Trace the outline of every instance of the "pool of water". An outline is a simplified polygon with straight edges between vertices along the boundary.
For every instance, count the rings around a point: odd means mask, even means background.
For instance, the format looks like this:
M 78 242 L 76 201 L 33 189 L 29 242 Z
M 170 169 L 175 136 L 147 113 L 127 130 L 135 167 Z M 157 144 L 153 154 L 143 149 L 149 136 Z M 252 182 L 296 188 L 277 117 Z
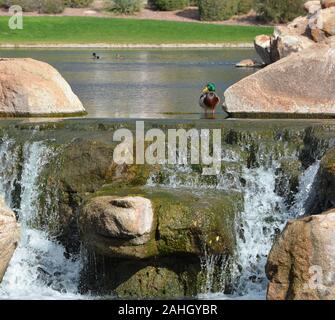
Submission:
M 0 50 L 0 57 L 29 57 L 47 62 L 57 68 L 70 84 L 83 103 L 88 113 L 88 117 L 135 118 L 199 118 L 203 117 L 198 101 L 203 86 L 209 81 L 216 83 L 219 95 L 222 96 L 226 88 L 241 79 L 253 73 L 253 69 L 241 69 L 235 68 L 235 64 L 245 58 L 257 58 L 253 49 L 200 49 L 110 50 L 98 50 L 97 53 L 102 60 L 92 60 L 91 56 L 94 49 L 89 50 L 19 49 Z M 221 108 L 217 108 L 219 114 Z

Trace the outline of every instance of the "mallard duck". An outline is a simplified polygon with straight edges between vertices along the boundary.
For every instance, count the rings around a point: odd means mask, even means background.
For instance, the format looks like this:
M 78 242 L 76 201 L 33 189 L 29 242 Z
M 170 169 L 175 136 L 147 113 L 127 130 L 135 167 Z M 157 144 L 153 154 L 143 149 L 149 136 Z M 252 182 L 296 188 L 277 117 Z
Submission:
M 201 96 L 199 100 L 199 105 L 204 109 L 206 113 L 210 111 L 214 114 L 216 108 L 219 104 L 220 103 L 220 99 L 216 93 L 215 94 L 216 89 L 216 85 L 213 83 L 208 83 L 205 88 L 204 88 Z

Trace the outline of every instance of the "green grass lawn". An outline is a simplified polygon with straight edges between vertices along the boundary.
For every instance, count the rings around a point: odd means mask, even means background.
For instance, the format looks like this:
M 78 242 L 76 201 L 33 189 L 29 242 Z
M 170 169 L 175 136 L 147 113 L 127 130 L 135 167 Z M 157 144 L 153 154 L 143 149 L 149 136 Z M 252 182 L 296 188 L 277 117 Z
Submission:
M 126 43 L 137 44 L 186 43 L 200 43 L 251 42 L 256 35 L 261 34 L 271 34 L 274 29 L 270 27 L 246 26 L 227 26 L 208 24 L 176 22 L 168 21 L 124 19 L 108 18 L 78 17 L 24 17 L 24 30 L 10 30 L 8 27 L 8 17 L 0 17 L 0 43 L 22 44 L 53 43 L 65 44 L 68 43 L 113 43 L 122 44 Z

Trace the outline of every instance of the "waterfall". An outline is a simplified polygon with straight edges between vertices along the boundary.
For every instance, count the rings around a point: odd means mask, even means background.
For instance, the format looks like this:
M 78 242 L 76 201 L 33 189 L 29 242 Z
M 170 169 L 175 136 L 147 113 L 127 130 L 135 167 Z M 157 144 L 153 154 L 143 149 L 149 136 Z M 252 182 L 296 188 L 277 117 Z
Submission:
M 250 137 L 248 141 L 237 142 L 232 145 L 225 145 L 222 156 L 223 165 L 221 173 L 216 176 L 202 176 L 198 166 L 173 166 L 165 165 L 158 173 L 152 174 L 148 180 L 147 185 L 152 187 L 159 186 L 176 190 L 183 188 L 204 194 L 209 189 L 221 190 L 225 195 L 232 191 L 240 193 L 243 197 L 244 209 L 237 213 L 235 220 L 235 229 L 236 241 L 234 253 L 230 256 L 214 255 L 204 246 L 200 259 L 202 272 L 205 276 L 200 298 L 245 299 L 245 298 L 264 299 L 267 283 L 265 268 L 267 256 L 275 238 L 281 231 L 288 220 L 304 215 L 313 200 L 314 184 L 320 165 L 319 159 L 323 152 L 321 147 L 317 147 L 318 155 L 311 157 L 316 161 L 306 168 L 302 164 L 298 151 L 280 140 L 265 144 L 254 151 L 252 145 L 254 137 Z M 42 169 L 57 157 L 57 151 L 47 142 L 27 142 L 22 145 L 15 140 L 5 136 L 0 141 L 0 191 L 4 196 L 7 203 L 16 214 L 21 225 L 21 241 L 11 261 L 0 287 L 0 299 L 83 299 L 88 297 L 79 293 L 80 278 L 84 257 L 68 256 L 63 246 L 50 236 L 47 228 L 39 226 L 36 218 L 41 211 L 48 208 L 40 208 L 40 195 L 46 196 L 45 202 L 57 200 L 56 190 L 47 197 L 40 180 Z M 282 161 L 301 164 L 299 169 L 297 186 L 288 205 L 287 195 L 279 193 L 276 188 Z M 48 219 L 54 219 L 57 213 L 50 209 L 47 215 Z
M 16 210 L 21 226 L 21 238 L 20 243 L 14 254 L 0 287 L 0 299 L 65 299 L 80 298 L 78 291 L 81 261 L 75 257 L 66 259 L 63 246 L 51 238 L 45 230 L 41 230 L 34 226 L 34 219 L 38 213 L 38 196 L 43 190 L 39 189 L 38 182 L 39 174 L 43 168 L 54 155 L 53 151 L 42 142 L 25 143 L 22 148 L 12 140 L 4 137 L 0 146 L 0 190 L 4 195 L 8 205 Z M 19 206 L 15 208 L 13 196 L 15 184 L 19 184 Z
M 214 189 L 225 191 L 238 191 L 243 195 L 244 210 L 237 215 L 235 223 L 236 244 L 234 255 L 228 259 L 224 256 L 209 254 L 205 247 L 201 259 L 201 267 L 206 276 L 202 292 L 198 298 L 231 299 L 265 299 L 267 280 L 265 273 L 265 267 L 268 254 L 276 237 L 283 229 L 289 219 L 297 218 L 307 213 L 309 201 L 313 200 L 313 185 L 319 169 L 320 161 L 316 160 L 313 164 L 300 173 L 298 190 L 294 197 L 293 204 L 288 206 L 284 195 L 279 195 L 276 190 L 276 183 L 281 160 L 299 161 L 299 154 L 293 152 L 284 144 L 280 152 L 277 152 L 277 146 L 274 141 L 272 149 L 260 148 L 255 156 L 256 166 L 248 166 L 243 158 L 238 156 L 237 152 L 229 150 L 229 145 L 223 152 L 222 159 L 226 165 L 219 175 L 211 178 L 201 176 L 198 170 L 193 170 L 192 166 L 164 166 L 158 175 L 152 175 L 148 181 L 148 186 L 158 186 L 175 189 L 182 188 L 192 189 L 192 193 L 198 190 Z M 221 282 L 219 286 L 214 284 L 215 272 L 221 268 Z M 229 294 L 226 294 L 227 282 L 230 282 Z M 241 152 L 249 146 L 241 146 Z M 214 291 L 220 286 L 220 291 Z
M 289 219 L 293 219 L 305 214 L 306 204 L 313 191 L 312 187 L 318 171 L 320 163 L 317 160 L 314 164 L 304 171 L 299 180 L 299 185 L 298 192 L 295 196 L 295 201 L 293 206 L 288 209 L 285 204 L 284 199 L 275 193 L 276 163 L 270 168 L 266 168 L 244 169 L 242 175 L 246 182 L 243 192 L 244 196 L 244 211 L 240 213 L 236 222 L 236 233 L 237 235 L 236 250 L 233 267 L 233 283 L 234 293 L 240 296 L 247 295 L 257 297 L 263 297 L 266 290 L 267 282 L 265 274 L 265 267 L 268 254 L 274 241 L 275 236 L 281 232 Z

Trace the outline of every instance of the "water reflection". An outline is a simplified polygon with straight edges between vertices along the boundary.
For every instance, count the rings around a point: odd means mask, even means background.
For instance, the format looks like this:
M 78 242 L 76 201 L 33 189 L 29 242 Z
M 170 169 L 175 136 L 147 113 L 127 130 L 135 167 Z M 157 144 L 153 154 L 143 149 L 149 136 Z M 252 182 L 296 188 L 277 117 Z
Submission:
M 5 57 L 30 57 L 47 62 L 56 67 L 69 82 L 75 92 L 82 101 L 90 117 L 100 117 L 123 118 L 133 117 L 140 118 L 203 118 L 202 111 L 197 104 L 201 90 L 207 81 L 216 82 L 218 89 L 218 93 L 221 97 L 226 88 L 235 82 L 253 73 L 253 69 L 238 69 L 234 67 L 235 63 L 246 58 L 255 58 L 254 50 L 244 49 L 228 49 L 150 50 L 95 50 L 102 60 L 92 60 L 92 54 L 93 50 L 29 50 L 18 49 L 14 50 L 0 50 L 0 56 Z

